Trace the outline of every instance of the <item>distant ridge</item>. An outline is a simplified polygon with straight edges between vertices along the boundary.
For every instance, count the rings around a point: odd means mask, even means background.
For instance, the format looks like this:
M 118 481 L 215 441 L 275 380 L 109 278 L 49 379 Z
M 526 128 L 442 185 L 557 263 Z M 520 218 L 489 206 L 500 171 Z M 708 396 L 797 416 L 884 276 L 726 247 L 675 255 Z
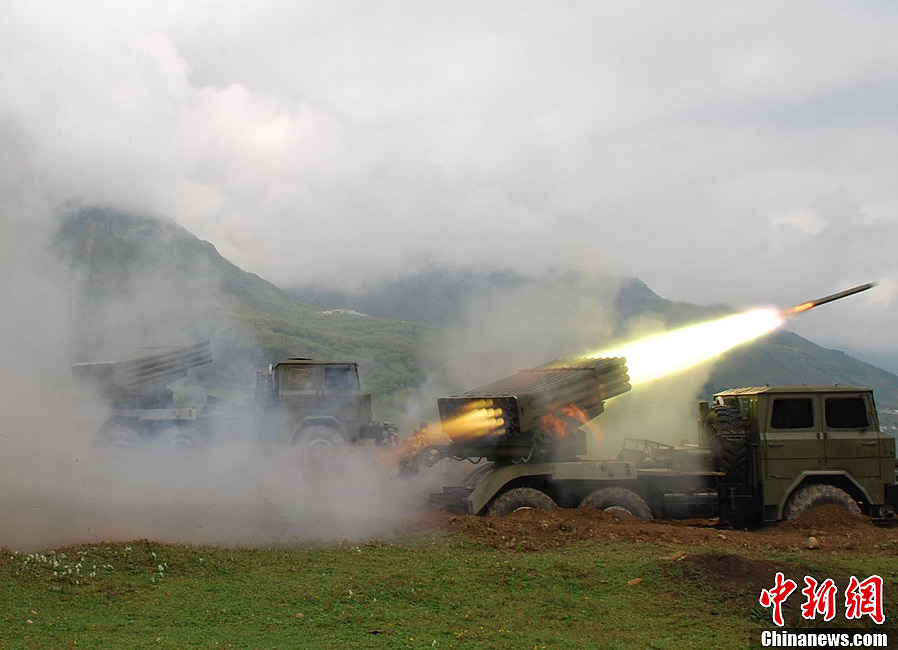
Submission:
M 576 273 L 556 273 L 537 279 L 511 271 L 435 269 L 369 285 L 352 294 L 319 284 L 298 284 L 284 292 L 259 276 L 242 270 L 220 255 L 212 244 L 199 239 L 170 220 L 131 214 L 108 208 L 97 207 L 76 211 L 63 221 L 56 239 L 56 249 L 86 277 L 88 301 L 139 292 L 147 263 L 165 268 L 167 283 L 189 286 L 199 274 L 215 279 L 211 289 L 220 293 L 219 316 L 232 320 L 254 335 L 252 350 L 237 338 L 226 342 L 259 366 L 291 355 L 359 360 L 365 384 L 375 395 L 400 403 L 404 392 L 420 387 L 426 377 L 421 353 L 426 333 L 442 329 L 460 316 L 463 301 L 479 290 L 504 291 L 534 287 L 546 292 L 575 291 L 595 295 L 611 295 L 621 322 L 651 313 L 671 326 L 728 313 L 727 306 L 701 306 L 665 300 L 636 278 L 588 278 Z M 879 407 L 898 408 L 898 377 L 839 351 L 828 350 L 790 332 L 781 331 L 733 352 L 717 365 L 706 388 L 707 392 L 740 385 L 775 383 L 839 383 L 874 387 Z M 184 290 L 185 308 L 190 309 L 192 294 Z
M 318 285 L 301 285 L 285 289 L 287 295 L 322 306 L 355 309 L 375 315 L 389 315 L 428 324 L 447 322 L 460 316 L 462 303 L 471 292 L 477 290 L 505 291 L 530 283 L 548 287 L 576 287 L 578 291 L 597 295 L 615 293 L 614 304 L 621 322 L 649 313 L 660 316 L 670 327 L 727 314 L 733 310 L 723 305 L 703 306 L 667 300 L 659 296 L 638 278 L 587 278 L 575 273 L 558 274 L 542 279 L 529 278 L 510 271 L 450 271 L 443 269 L 432 269 L 392 281 L 370 284 L 353 293 L 343 292 Z M 879 407 L 898 408 L 898 376 L 841 352 L 824 348 L 792 332 L 781 330 L 761 340 L 734 350 L 717 364 L 705 389 L 706 394 L 736 386 L 774 384 L 834 384 L 855 385 L 874 388 Z

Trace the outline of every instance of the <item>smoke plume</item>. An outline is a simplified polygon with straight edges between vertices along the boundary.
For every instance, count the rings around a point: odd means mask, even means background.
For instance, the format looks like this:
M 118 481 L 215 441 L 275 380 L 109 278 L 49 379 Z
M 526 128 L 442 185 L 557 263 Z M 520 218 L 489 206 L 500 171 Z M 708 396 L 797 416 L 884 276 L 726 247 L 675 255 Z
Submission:
M 75 251 L 83 263 L 74 265 L 63 258 L 57 234 L 68 222 L 60 220 L 58 207 L 44 203 L 27 165 L 28 141 L 12 132 L 2 139 L 21 150 L 4 158 L 17 164 L 0 165 L 0 208 L 5 236 L 0 241 L 0 296 L 4 314 L 0 327 L 5 352 L 0 378 L 0 547 L 28 550 L 85 542 L 147 538 L 162 541 L 229 545 L 264 544 L 389 536 L 422 511 L 427 478 L 400 484 L 373 449 L 348 449 L 313 457 L 297 448 L 257 446 L 249 413 L 254 367 L 233 365 L 218 373 L 239 375 L 243 381 L 222 382 L 233 389 L 232 404 L 210 433 L 209 443 L 193 450 L 153 444 L 118 449 L 97 444 L 97 433 L 110 414 L 110 406 L 89 386 L 74 380 L 69 366 L 75 361 L 124 359 L 142 346 L 180 344 L 211 338 L 217 355 L 231 347 L 254 348 L 253 334 L 233 316 L 233 308 L 212 268 L 198 260 L 178 269 L 179 261 L 167 256 L 164 227 L 159 248 L 128 261 L 129 274 L 98 278 L 83 256 L 101 254 L 100 249 Z M 181 392 L 193 395 L 210 382 L 200 367 Z

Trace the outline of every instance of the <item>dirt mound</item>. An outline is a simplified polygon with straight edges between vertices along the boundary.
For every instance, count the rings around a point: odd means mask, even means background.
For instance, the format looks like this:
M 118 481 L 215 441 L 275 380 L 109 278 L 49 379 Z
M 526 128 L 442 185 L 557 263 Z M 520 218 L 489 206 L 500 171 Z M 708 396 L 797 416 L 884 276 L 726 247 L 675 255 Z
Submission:
M 846 508 L 833 504 L 824 504 L 810 510 L 794 521 L 786 522 L 783 526 L 804 529 L 819 528 L 831 530 L 866 530 L 874 526 L 871 520 L 853 513 Z
M 700 546 L 723 550 L 748 549 L 800 550 L 809 552 L 832 551 L 857 551 L 898 555 L 898 527 L 879 527 L 864 518 L 855 517 L 836 506 L 823 506 L 792 522 L 774 525 L 751 531 L 717 529 L 709 520 L 648 521 L 624 514 L 604 512 L 591 509 L 522 510 L 501 518 L 443 515 L 443 525 L 452 533 L 474 542 L 497 548 L 536 550 L 561 547 L 586 540 L 623 540 L 665 545 Z
M 808 546 L 819 545 L 820 549 L 844 551 L 880 551 L 892 554 L 898 553 L 898 528 L 893 524 L 886 526 L 877 525 L 866 517 L 854 515 L 845 508 L 831 504 L 825 504 L 809 511 L 794 521 L 780 523 L 757 531 L 758 536 L 768 539 L 778 548 L 791 541 Z

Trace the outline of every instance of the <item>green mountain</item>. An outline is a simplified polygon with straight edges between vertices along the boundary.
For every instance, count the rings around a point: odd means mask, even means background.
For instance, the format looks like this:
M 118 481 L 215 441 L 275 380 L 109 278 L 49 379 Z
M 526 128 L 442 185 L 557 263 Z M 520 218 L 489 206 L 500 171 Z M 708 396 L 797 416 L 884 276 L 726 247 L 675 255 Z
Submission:
M 324 289 L 317 285 L 298 285 L 286 290 L 287 294 L 298 299 L 333 308 L 355 309 L 378 315 L 389 315 L 428 324 L 450 323 L 463 317 L 463 306 L 472 294 L 479 292 L 495 295 L 529 286 L 533 289 L 540 287 L 543 292 L 561 291 L 572 295 L 609 296 L 617 316 L 617 326 L 611 335 L 622 336 L 632 320 L 650 315 L 664 322 L 667 327 L 697 322 L 732 312 L 731 308 L 722 305 L 702 306 L 665 300 L 636 278 L 591 278 L 575 273 L 561 273 L 539 278 L 529 278 L 510 271 L 452 271 L 433 269 L 396 280 L 368 285 L 353 293 Z M 756 342 L 738 348 L 719 361 L 703 391 L 704 395 L 735 386 L 775 384 L 840 384 L 870 387 L 874 389 L 880 407 L 898 408 L 898 376 L 836 350 L 826 349 L 789 331 L 778 331 Z
M 726 313 L 731 310 L 723 306 L 701 306 L 667 300 L 657 295 L 639 279 L 624 277 L 591 277 L 575 272 L 557 272 L 536 278 L 508 270 L 472 269 L 456 271 L 433 268 L 395 279 L 370 283 L 351 293 L 315 284 L 298 284 L 284 289 L 284 293 L 300 302 L 322 306 L 332 309 L 351 309 L 377 316 L 390 317 L 432 325 L 443 326 L 462 318 L 464 303 L 473 296 L 486 294 L 499 295 L 521 290 L 540 290 L 608 299 L 615 312 L 621 332 L 629 319 L 649 313 L 661 315 L 668 326 L 685 323 Z
M 418 353 L 425 326 L 392 319 L 331 312 L 287 298 L 277 287 L 254 274 L 243 271 L 220 255 L 211 243 L 200 240 L 170 220 L 133 215 L 105 208 L 83 209 L 65 219 L 56 236 L 55 247 L 84 278 L 81 358 L 89 359 L 105 353 L 101 345 L 110 338 L 124 338 L 123 327 L 138 328 L 138 321 L 151 321 L 153 328 L 143 327 L 143 339 L 119 347 L 123 352 L 138 346 L 185 342 L 192 339 L 213 338 L 219 377 L 242 367 L 260 368 L 289 356 L 358 361 L 364 384 L 374 395 L 394 394 L 424 381 Z M 111 328 L 110 321 L 125 325 Z M 167 340 L 158 339 L 160 330 Z
M 359 360 L 364 384 L 380 400 L 400 409 L 406 394 L 425 383 L 425 366 L 433 362 L 425 347 L 464 317 L 464 306 L 479 295 L 529 295 L 591 296 L 598 303 L 608 299 L 617 322 L 607 334 L 620 337 L 633 323 L 649 317 L 670 326 L 707 319 L 731 311 L 724 306 L 701 306 L 664 300 L 636 278 L 590 278 L 574 273 L 557 273 L 535 279 L 510 271 L 475 270 L 452 272 L 438 269 L 364 287 L 353 294 L 318 285 L 295 286 L 287 294 L 255 274 L 243 271 L 221 256 L 212 244 L 201 240 L 169 220 L 140 216 L 103 208 L 90 208 L 71 214 L 60 227 L 54 246 L 82 278 L 81 359 L 96 358 L 110 341 L 130 337 L 131 346 L 183 342 L 200 338 L 213 338 L 219 380 L 241 368 L 257 368 L 289 356 Z M 782 331 L 732 352 L 715 367 L 706 392 L 738 385 L 840 383 L 873 387 L 881 407 L 898 408 L 898 377 L 838 351 L 825 349 L 790 332 Z

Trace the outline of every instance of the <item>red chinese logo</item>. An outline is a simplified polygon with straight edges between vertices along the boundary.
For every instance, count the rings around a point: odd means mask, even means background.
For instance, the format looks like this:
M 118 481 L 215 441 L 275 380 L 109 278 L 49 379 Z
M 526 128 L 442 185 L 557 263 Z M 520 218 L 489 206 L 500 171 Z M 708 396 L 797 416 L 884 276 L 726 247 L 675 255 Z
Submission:
M 876 624 L 882 624 L 885 620 L 882 601 L 883 581 L 880 576 L 875 575 L 859 582 L 855 576 L 851 576 L 845 596 L 846 619 L 858 619 L 867 614 Z
M 773 622 L 778 626 L 782 627 L 784 624 L 782 613 L 782 604 L 797 587 L 796 583 L 790 579 L 784 579 L 784 574 L 781 572 L 777 572 L 775 578 L 775 586 L 769 590 L 762 590 L 759 599 L 761 605 L 766 608 L 773 606 Z
M 879 575 L 874 575 L 860 581 L 852 575 L 845 593 L 845 617 L 850 620 L 869 616 L 877 625 L 885 622 L 883 606 L 883 580 Z M 806 587 L 800 590 L 805 599 L 800 609 L 803 619 L 814 620 L 818 614 L 822 614 L 824 622 L 834 620 L 836 613 L 836 596 L 838 589 L 832 579 L 828 578 L 821 583 L 809 576 L 804 576 Z M 782 606 L 798 585 L 791 579 L 786 579 L 782 571 L 775 574 L 775 585 L 771 588 L 762 590 L 759 599 L 760 604 L 766 608 L 773 607 L 772 620 L 779 627 L 784 626 Z
M 837 589 L 833 580 L 828 578 L 817 588 L 817 581 L 809 576 L 805 576 L 804 580 L 807 586 L 800 592 L 806 597 L 806 601 L 802 604 L 801 609 L 802 616 L 806 619 L 815 619 L 817 613 L 823 614 L 825 621 L 830 621 L 835 617 L 836 611 L 835 598 Z

